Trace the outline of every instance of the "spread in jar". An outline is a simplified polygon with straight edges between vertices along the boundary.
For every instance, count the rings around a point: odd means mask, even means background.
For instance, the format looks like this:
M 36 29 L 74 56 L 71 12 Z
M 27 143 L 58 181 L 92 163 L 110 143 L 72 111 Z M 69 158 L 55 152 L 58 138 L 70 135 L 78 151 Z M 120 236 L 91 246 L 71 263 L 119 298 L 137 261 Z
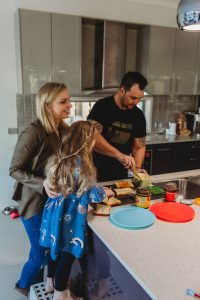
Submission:
M 149 208 L 150 205 L 151 195 L 150 189 L 147 187 L 141 186 L 136 189 L 136 194 L 135 205 L 139 207 L 145 208 Z

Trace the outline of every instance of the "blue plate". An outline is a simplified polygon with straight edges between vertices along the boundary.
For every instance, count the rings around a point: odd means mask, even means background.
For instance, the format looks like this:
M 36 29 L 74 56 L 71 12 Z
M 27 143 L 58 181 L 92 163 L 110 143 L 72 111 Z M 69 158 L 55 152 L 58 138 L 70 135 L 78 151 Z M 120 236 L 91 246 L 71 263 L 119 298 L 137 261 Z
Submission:
M 147 227 L 151 225 L 155 222 L 156 218 L 154 214 L 150 211 L 147 209 L 131 206 L 132 207 L 117 208 L 111 212 L 110 216 L 110 220 L 113 225 L 126 229 L 141 229 Z

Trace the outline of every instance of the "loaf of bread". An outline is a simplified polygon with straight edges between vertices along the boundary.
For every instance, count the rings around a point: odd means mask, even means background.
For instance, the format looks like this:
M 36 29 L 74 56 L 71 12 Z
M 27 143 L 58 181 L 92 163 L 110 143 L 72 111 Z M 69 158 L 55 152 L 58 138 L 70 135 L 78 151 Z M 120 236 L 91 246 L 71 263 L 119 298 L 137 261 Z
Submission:
M 103 202 L 104 203 L 109 206 L 113 206 L 121 204 L 121 201 L 118 199 L 114 197 L 108 197 L 104 199 Z
M 118 181 L 114 182 L 114 184 L 116 187 L 117 188 L 133 188 L 133 182 L 132 184 L 131 180 L 128 180 L 124 181 Z
M 132 194 L 134 193 L 134 190 L 131 188 L 121 188 L 119 189 L 114 189 L 115 192 L 117 196 L 122 196 Z

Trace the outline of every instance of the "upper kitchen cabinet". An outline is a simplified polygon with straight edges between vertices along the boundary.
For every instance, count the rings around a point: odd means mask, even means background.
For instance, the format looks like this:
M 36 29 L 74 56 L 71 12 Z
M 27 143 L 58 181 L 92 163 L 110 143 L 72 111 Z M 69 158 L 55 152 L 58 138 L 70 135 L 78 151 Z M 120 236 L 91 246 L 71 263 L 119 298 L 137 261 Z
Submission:
M 196 89 L 196 94 L 199 95 L 200 95 L 200 34 L 199 32 L 198 39 L 198 57 L 197 62 L 196 77 L 196 87 L 195 91 Z
M 184 32 L 177 29 L 153 26 L 145 26 L 139 30 L 138 39 L 138 60 L 137 69 L 143 73 L 148 79 L 149 83 L 148 88 L 148 92 L 155 95 L 176 94 L 188 95 L 195 94 L 196 65 L 197 63 L 198 33 L 189 32 L 191 33 Z
M 20 14 L 21 42 L 21 51 L 23 86 L 23 93 L 36 93 L 43 84 L 48 81 L 57 81 L 66 83 L 69 88 L 71 94 L 80 92 L 81 88 L 81 32 L 80 17 L 68 15 L 57 14 L 53 14 L 45 12 L 32 11 L 21 9 Z
M 20 9 L 19 13 L 20 15 L 21 46 L 22 75 L 23 93 L 34 93 L 46 82 L 52 78 L 51 75 L 51 17 L 50 13 L 32 11 Z
M 147 89 L 148 92 L 152 94 L 170 94 L 172 86 L 173 68 L 173 60 L 175 37 L 175 31 L 173 28 L 169 28 L 150 26 L 145 26 L 140 28 L 138 34 L 138 52 L 137 69 L 147 77 L 149 83 Z
M 176 34 L 175 44 L 174 59 L 174 66 L 173 83 L 172 90 L 174 94 L 191 95 L 196 93 L 195 89 L 196 71 L 197 60 L 198 46 L 198 33 L 192 32 L 187 32 L 176 29 Z
M 70 93 L 80 93 L 81 89 L 81 18 L 76 16 L 57 14 L 52 14 L 52 64 L 53 80 L 66 83 L 69 88 Z

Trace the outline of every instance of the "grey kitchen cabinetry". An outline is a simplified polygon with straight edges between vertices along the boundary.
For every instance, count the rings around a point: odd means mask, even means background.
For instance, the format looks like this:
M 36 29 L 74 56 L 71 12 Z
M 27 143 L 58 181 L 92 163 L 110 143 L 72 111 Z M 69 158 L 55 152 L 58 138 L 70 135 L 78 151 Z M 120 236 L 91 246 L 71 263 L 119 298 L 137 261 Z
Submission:
M 200 95 L 200 32 L 198 35 L 198 56 L 196 74 L 196 94 L 199 95 Z
M 70 93 L 80 93 L 81 89 L 81 18 L 76 16 L 60 14 L 52 14 L 52 67 L 53 77 L 55 81 L 63 82 L 66 83 L 69 88 Z
M 198 46 L 198 33 L 190 32 L 191 34 L 179 30 L 174 28 L 168 28 L 156 26 L 145 26 L 139 29 L 138 40 L 138 60 L 137 69 L 145 75 L 149 82 L 147 89 L 149 93 L 157 95 L 174 94 L 194 94 L 195 92 L 196 69 Z
M 20 9 L 21 46 L 22 73 L 23 89 L 23 93 L 36 93 L 43 84 L 48 81 L 56 81 L 66 83 L 71 93 L 79 93 L 81 86 L 81 57 L 80 53 L 81 49 L 81 32 L 80 17 L 60 14 L 53 14 L 46 12 L 42 12 Z
M 143 73 L 147 78 L 149 82 L 147 87 L 147 91 L 152 94 L 170 94 L 172 86 L 173 66 L 173 58 L 175 38 L 175 32 L 174 28 L 168 28 L 153 26 L 145 26 L 139 29 L 138 40 L 138 52 L 137 69 Z
M 147 145 L 146 153 L 149 154 L 145 156 L 144 164 L 144 168 L 152 175 L 189 170 L 196 169 L 200 169 L 200 141 L 195 141 L 193 142 L 181 142 L 169 143 L 159 144 Z
M 29 94 L 34 93 L 46 82 L 52 78 L 51 75 L 51 14 L 44 12 L 39 12 L 21 9 L 19 10 L 20 17 L 20 24 L 21 46 L 22 75 L 23 93 Z
M 195 89 L 196 71 L 198 48 L 198 33 L 192 32 L 187 32 L 176 29 L 176 34 L 175 44 L 174 59 L 174 63 L 173 86 L 173 94 L 181 94 L 190 95 L 196 93 Z

